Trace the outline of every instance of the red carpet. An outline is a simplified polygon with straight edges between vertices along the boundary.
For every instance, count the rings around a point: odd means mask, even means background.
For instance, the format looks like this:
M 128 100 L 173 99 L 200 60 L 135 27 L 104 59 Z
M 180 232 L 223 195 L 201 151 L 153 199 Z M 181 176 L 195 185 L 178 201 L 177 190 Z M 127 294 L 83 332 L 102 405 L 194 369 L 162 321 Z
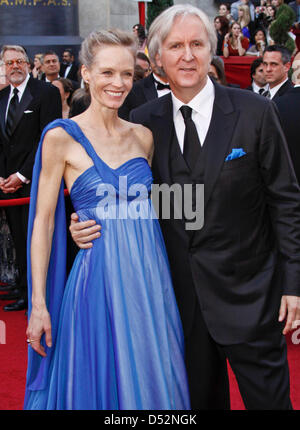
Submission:
M 7 303 L 1 301 L 0 306 L 0 321 L 4 322 L 6 330 L 6 344 L 1 344 L 3 340 L 3 335 L 1 329 L 4 325 L 0 322 L 0 410 L 19 410 L 23 408 L 23 403 L 27 357 L 26 330 L 27 318 L 24 311 L 3 313 L 2 306 Z M 288 357 L 290 366 L 291 394 L 292 403 L 295 410 L 300 410 L 300 362 L 299 358 L 300 350 L 300 344 L 296 345 L 292 344 L 291 339 L 291 335 L 287 337 L 288 343 Z M 239 410 L 244 409 L 235 378 L 230 370 L 231 406 L 233 410 Z M 297 337 L 300 339 L 300 333 Z

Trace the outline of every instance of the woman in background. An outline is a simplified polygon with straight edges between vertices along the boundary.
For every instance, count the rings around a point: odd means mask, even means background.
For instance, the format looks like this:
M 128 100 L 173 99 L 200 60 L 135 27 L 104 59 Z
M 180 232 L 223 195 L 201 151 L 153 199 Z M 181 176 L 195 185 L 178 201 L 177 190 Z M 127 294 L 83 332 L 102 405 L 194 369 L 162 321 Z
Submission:
M 214 23 L 218 42 L 217 45 L 216 55 L 219 56 L 223 55 L 223 51 L 222 50 L 224 38 L 225 36 L 228 32 L 229 27 L 229 23 L 228 19 L 224 16 L 216 16 L 214 19 Z
M 227 33 L 224 38 L 223 49 L 223 53 L 224 57 L 235 56 L 244 56 L 249 47 L 249 42 L 248 38 L 244 37 L 242 33 L 241 28 L 239 23 L 234 22 L 231 26 L 230 33 Z
M 70 105 L 71 98 L 74 91 L 72 84 L 72 82 L 68 79 L 64 78 L 60 78 L 53 81 L 52 80 L 52 85 L 56 86 L 59 89 L 61 97 L 62 103 L 62 112 L 63 116 L 62 116 L 64 119 L 69 117 Z
M 250 46 L 252 45 L 254 40 L 253 39 L 255 27 L 255 25 L 253 21 L 251 21 L 250 10 L 248 6 L 246 5 L 240 5 L 238 8 L 238 23 L 240 24 L 241 30 L 245 38 L 246 37 L 250 42 Z
M 137 24 L 133 26 L 133 32 L 138 41 L 138 51 L 143 52 L 146 54 L 147 54 L 147 41 L 146 34 L 144 26 L 140 24 Z
M 32 73 L 33 77 L 39 79 L 40 81 L 43 73 L 42 69 L 42 65 L 41 60 L 43 56 L 43 54 L 35 54 L 34 59 L 34 68 L 32 69 Z
M 266 36 L 263 30 L 258 28 L 255 32 L 254 35 L 254 39 L 255 43 L 247 50 L 246 55 L 257 56 L 263 56 L 264 50 L 265 49 L 267 45 Z

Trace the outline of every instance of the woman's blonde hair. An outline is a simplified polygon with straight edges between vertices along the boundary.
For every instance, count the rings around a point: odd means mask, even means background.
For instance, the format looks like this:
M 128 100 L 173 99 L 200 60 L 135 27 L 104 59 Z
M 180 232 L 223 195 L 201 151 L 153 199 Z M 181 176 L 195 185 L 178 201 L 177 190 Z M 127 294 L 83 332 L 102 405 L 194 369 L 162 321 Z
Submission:
M 89 68 L 92 66 L 95 56 L 96 50 L 104 46 L 119 46 L 127 48 L 131 51 L 135 60 L 137 51 L 137 43 L 135 38 L 133 34 L 117 29 L 113 29 L 109 30 L 94 31 L 82 42 L 81 49 L 79 55 L 79 59 L 82 64 Z
M 242 10 L 243 12 L 243 16 L 238 18 L 238 23 L 240 24 L 241 28 L 241 29 L 247 26 L 250 22 L 251 21 L 250 10 L 249 6 L 245 5 L 240 5 L 238 8 L 238 10 Z

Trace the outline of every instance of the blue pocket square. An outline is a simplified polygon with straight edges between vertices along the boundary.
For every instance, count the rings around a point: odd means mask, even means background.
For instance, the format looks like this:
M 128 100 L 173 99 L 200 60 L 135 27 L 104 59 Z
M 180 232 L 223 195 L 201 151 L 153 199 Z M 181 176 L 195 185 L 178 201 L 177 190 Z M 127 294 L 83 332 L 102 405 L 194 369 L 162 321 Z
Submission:
M 242 148 L 233 148 L 231 153 L 226 157 L 225 161 L 229 161 L 234 159 L 239 158 L 247 154 L 246 153 Z

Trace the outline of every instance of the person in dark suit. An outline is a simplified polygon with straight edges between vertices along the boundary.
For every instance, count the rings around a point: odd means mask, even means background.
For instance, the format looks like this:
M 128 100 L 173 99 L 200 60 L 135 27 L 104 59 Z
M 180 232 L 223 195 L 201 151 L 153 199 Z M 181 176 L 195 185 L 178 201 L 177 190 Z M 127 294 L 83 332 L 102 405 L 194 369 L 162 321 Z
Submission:
M 295 84 L 294 88 L 291 89 L 285 93 L 282 97 L 278 98 L 275 102 L 279 111 L 283 129 L 286 138 L 296 175 L 299 183 L 300 183 L 300 162 L 299 139 L 299 118 L 300 96 L 300 68 L 300 67 L 293 71 L 293 81 Z
M 19 46 L 3 46 L 0 57 L 5 62 L 7 79 L 10 85 L 4 89 L 0 91 L 0 188 L 1 199 L 13 199 L 30 196 L 30 183 L 36 150 L 43 128 L 51 121 L 61 117 L 62 112 L 60 95 L 58 89 L 51 85 L 30 77 L 28 58 L 23 48 Z M 27 307 L 26 245 L 28 214 L 28 205 L 6 208 L 6 215 L 15 245 L 19 270 L 19 282 L 16 288 L 7 295 L 0 298 L 4 299 L 18 299 L 4 307 L 5 311 L 21 310 Z
M 295 15 L 296 18 L 294 24 L 293 22 L 293 27 L 297 29 L 299 29 L 300 27 L 300 0 L 294 0 L 296 1 L 289 2 L 288 5 L 294 11 Z
M 62 56 L 62 60 L 63 60 L 60 67 L 60 76 L 78 82 L 78 69 L 79 69 L 78 65 L 75 61 L 74 53 L 73 53 L 72 49 L 65 49 Z
M 131 110 L 147 102 L 157 98 L 169 92 L 170 88 L 166 79 L 163 72 L 153 66 L 152 68 L 153 72 L 145 78 L 134 82 L 132 89 L 126 98 L 123 104 L 120 108 L 118 112 L 119 117 L 128 121 Z
M 148 34 L 149 56 L 166 73 L 172 93 L 149 102 L 132 111 L 130 117 L 133 122 L 142 124 L 152 130 L 155 147 L 152 168 L 155 183 L 166 188 L 178 183 L 183 191 L 184 216 L 178 219 L 178 213 L 168 219 L 161 216 L 160 221 L 167 249 L 175 292 L 185 335 L 185 353 L 192 409 L 229 409 L 229 399 L 226 357 L 235 373 L 246 409 L 291 409 L 289 393 L 289 376 L 284 334 L 288 333 L 294 321 L 299 319 L 300 251 L 300 190 L 290 160 L 287 147 L 274 104 L 249 92 L 215 84 L 207 77 L 210 63 L 216 44 L 215 33 L 206 15 L 197 8 L 189 5 L 176 5 L 166 10 L 153 21 Z M 81 248 L 88 248 L 96 237 L 93 222 L 77 223 L 74 215 L 71 230 L 74 239 Z M 197 195 L 196 184 L 204 184 L 204 223 L 202 228 L 187 227 L 188 207 L 192 208 L 196 215 L 201 212 Z M 189 185 L 193 192 L 187 195 L 183 187 Z M 178 208 L 175 196 L 172 204 Z M 248 126 L 250 117 L 252 126 Z
M 263 95 L 264 95 L 267 90 L 268 92 L 268 85 L 265 78 L 262 58 L 261 57 L 256 59 L 252 62 L 250 69 L 251 80 L 252 82 L 250 86 L 245 89 L 251 91 L 258 94 Z
M 269 85 L 269 98 L 275 101 L 279 97 L 283 95 L 288 91 L 294 87 L 291 81 L 288 77 L 288 72 L 290 68 L 291 64 L 291 55 L 289 51 L 283 46 L 279 45 L 270 45 L 264 50 L 263 60 L 263 64 L 266 81 Z

